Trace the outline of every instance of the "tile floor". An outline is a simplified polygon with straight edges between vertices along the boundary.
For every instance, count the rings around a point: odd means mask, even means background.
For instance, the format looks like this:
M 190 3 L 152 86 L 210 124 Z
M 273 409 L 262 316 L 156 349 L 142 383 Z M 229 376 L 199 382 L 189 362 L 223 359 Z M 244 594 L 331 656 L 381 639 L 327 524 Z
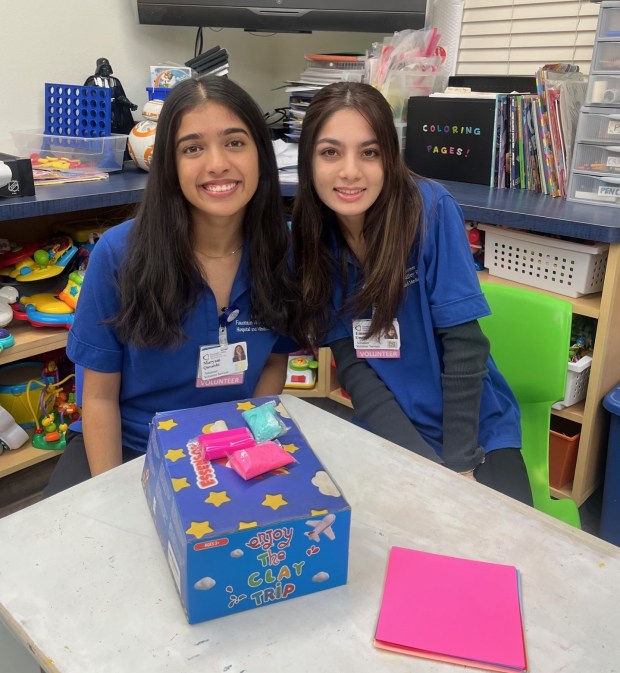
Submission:
M 14 512 L 42 499 L 42 492 L 58 459 L 54 458 L 16 473 L 0 479 L 0 518 Z M 580 508 L 583 530 L 594 535 L 598 534 L 601 511 L 602 489 L 598 489 Z M 351 409 L 331 400 L 318 398 L 307 400 L 325 410 L 347 420 L 351 419 L 353 413 Z

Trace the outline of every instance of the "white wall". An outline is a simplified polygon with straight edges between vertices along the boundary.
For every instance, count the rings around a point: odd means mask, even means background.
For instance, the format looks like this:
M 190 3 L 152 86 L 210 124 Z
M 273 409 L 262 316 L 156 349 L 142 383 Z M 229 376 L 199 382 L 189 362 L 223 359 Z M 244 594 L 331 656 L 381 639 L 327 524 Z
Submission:
M 135 0 L 63 0 L 56 2 L 41 0 L 3 0 L 0 16 L 0 59 L 5 77 L 0 89 L 0 149 L 11 150 L 10 130 L 42 129 L 44 120 L 43 85 L 47 82 L 81 84 L 95 71 L 97 57 L 108 58 L 129 99 L 141 106 L 147 99 L 145 87 L 150 85 L 150 65 L 166 62 L 182 64 L 194 56 L 196 28 L 139 25 Z M 217 32 L 204 28 L 204 50 L 217 44 L 228 49 L 231 68 L 229 76 L 249 91 L 266 112 L 286 104 L 288 97 L 283 91 L 275 92 L 271 90 L 281 85 L 284 78 L 296 78 L 304 68 L 304 52 L 363 52 L 372 42 L 384 37 L 367 33 L 340 33 L 322 32 L 309 35 L 282 34 L 261 36 L 246 33 L 239 29 L 224 29 Z

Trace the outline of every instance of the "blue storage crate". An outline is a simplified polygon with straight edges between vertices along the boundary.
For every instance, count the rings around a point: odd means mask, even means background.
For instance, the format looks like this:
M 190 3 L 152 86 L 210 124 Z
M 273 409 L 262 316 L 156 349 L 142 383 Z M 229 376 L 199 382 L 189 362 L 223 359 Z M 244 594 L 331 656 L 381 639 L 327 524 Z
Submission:
M 45 83 L 45 126 L 44 133 L 48 135 L 87 138 L 110 137 L 112 130 L 112 89 L 94 86 L 84 86 L 68 84 Z
M 172 89 L 172 88 L 149 87 L 145 87 L 147 92 L 149 101 L 154 99 L 165 100 Z
M 603 403 L 604 408 L 610 412 L 610 426 L 603 498 L 600 528 L 600 537 L 620 547 L 620 383 L 605 396 Z

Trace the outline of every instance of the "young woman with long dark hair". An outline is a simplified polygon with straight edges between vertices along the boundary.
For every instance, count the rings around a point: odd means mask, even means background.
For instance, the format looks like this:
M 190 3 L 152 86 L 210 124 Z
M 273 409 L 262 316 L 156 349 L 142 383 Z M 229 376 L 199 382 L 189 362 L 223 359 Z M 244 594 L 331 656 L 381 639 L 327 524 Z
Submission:
M 287 333 L 296 295 L 289 273 L 289 235 L 283 214 L 274 150 L 260 109 L 247 93 L 227 78 L 208 77 L 180 82 L 168 95 L 159 118 L 151 168 L 144 196 L 135 219 L 112 228 L 102 236 L 91 255 L 66 352 L 83 373 L 82 420 L 73 434 L 47 488 L 47 495 L 116 466 L 146 450 L 150 420 L 158 412 L 281 392 L 286 378 L 287 353 L 296 347 L 282 335 Z M 246 355 L 243 366 L 232 364 L 235 347 L 242 344 Z
M 412 175 L 402 158 L 390 106 L 376 89 L 359 83 L 336 83 L 319 90 L 305 114 L 299 146 L 299 186 L 293 213 L 293 242 L 296 272 L 303 302 L 297 320 L 298 339 L 332 346 L 341 384 L 350 395 L 358 418 L 371 430 L 434 461 L 531 504 L 531 493 L 522 455 L 518 403 L 489 355 L 489 345 L 476 320 L 490 313 L 476 275 L 459 206 L 440 184 Z

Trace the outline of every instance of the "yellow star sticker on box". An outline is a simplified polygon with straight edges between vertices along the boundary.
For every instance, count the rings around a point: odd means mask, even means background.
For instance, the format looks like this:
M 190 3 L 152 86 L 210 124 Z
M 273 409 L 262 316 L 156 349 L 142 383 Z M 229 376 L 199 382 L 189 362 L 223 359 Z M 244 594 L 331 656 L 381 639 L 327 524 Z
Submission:
M 255 405 L 251 402 L 249 401 L 245 401 L 247 402 L 238 402 L 237 405 L 237 410 L 241 410 L 241 411 L 245 410 L 249 410 L 255 408 Z
M 280 494 L 270 495 L 272 494 L 267 494 L 264 500 L 261 504 L 267 507 L 270 507 L 274 510 L 276 510 L 283 506 L 288 504 L 288 502 L 284 500 L 283 496 Z
M 213 532 L 208 521 L 198 522 L 192 521 L 191 526 L 185 531 L 189 535 L 194 535 L 198 539 L 202 538 L 203 536 Z
M 177 424 L 173 419 L 170 419 L 166 421 L 160 421 L 158 424 L 157 429 L 164 430 L 170 430 L 174 427 L 178 425 Z
M 175 492 L 177 492 L 185 488 L 190 487 L 190 484 L 185 476 L 181 478 L 171 478 L 172 485 Z
M 175 462 L 180 459 L 186 456 L 186 455 L 183 449 L 169 449 L 165 455 L 166 459 L 172 461 L 170 462 Z
M 280 467 L 282 468 L 277 468 L 272 471 L 272 474 L 277 475 L 282 475 L 289 474 L 289 470 L 284 467 Z
M 310 515 L 311 517 L 327 515 L 328 514 L 328 510 L 327 509 L 319 510 L 312 510 L 311 508 Z
M 299 450 L 299 447 L 294 444 L 283 444 L 282 447 L 284 450 L 292 454 Z
M 222 491 L 218 492 L 212 491 L 209 496 L 209 497 L 205 499 L 205 503 L 212 504 L 217 507 L 218 507 L 227 502 L 230 502 L 231 500 L 227 495 L 226 491 Z
M 257 527 L 257 523 L 258 522 L 255 521 L 251 522 L 239 522 L 239 525 L 238 530 L 244 530 L 253 528 Z

